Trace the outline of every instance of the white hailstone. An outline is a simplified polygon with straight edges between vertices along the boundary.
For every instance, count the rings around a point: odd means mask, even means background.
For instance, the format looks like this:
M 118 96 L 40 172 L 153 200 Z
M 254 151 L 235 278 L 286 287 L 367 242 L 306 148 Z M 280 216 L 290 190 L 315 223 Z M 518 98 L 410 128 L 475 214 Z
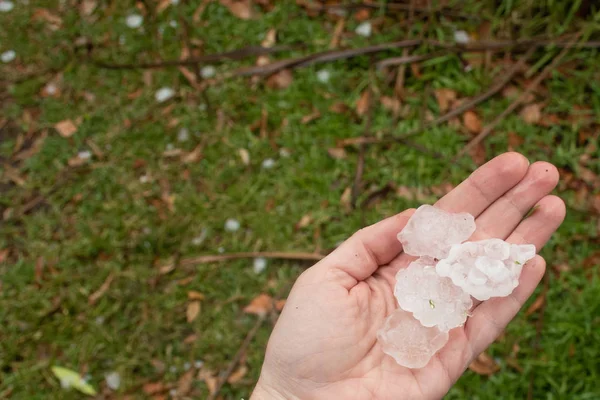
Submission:
M 535 257 L 536 251 L 535 246 L 531 244 L 521 245 L 511 244 L 499 239 L 490 239 L 474 242 L 467 242 L 452 246 L 448 258 L 441 260 L 435 268 L 439 276 L 451 278 L 453 283 L 475 298 L 482 301 L 494 297 L 501 297 L 508 296 L 519 285 L 519 278 L 524 264 Z
M 226 220 L 224 227 L 226 231 L 231 232 L 233 232 L 238 231 L 241 225 L 239 221 L 235 219 L 231 218 L 230 218 Z
M 367 21 L 365 21 L 358 25 L 355 31 L 358 35 L 365 37 L 370 37 L 372 32 L 372 26 L 371 22 Z
M 454 31 L 454 39 L 456 43 L 461 44 L 465 44 L 469 43 L 470 39 L 468 33 L 463 30 L 456 30 L 458 31 Z
M 169 395 L 173 398 L 175 398 L 177 395 L 177 390 L 175 389 L 170 389 L 169 391 Z
M 147 175 L 141 175 L 139 179 L 140 183 L 144 184 L 149 182 L 150 181 L 150 177 Z
M 174 96 L 175 92 L 172 88 L 166 87 L 162 87 L 164 88 L 160 88 L 155 94 L 155 97 L 156 101 L 160 103 L 164 102 L 168 100 Z
M 121 378 L 118 372 L 114 371 L 111 372 L 107 374 L 106 373 L 105 379 L 107 386 L 112 390 L 118 390 L 120 386 L 121 382 Z
M 14 8 L 14 4 L 12 1 L 4 0 L 0 0 L 0 12 L 9 12 Z
M 177 366 L 173 365 L 169 367 L 169 371 L 172 373 L 176 373 L 178 369 Z
M 189 362 L 185 362 L 183 366 L 184 370 L 187 371 L 191 369 L 191 363 Z
M 426 366 L 435 353 L 445 345 L 449 338 L 448 332 L 441 331 L 436 327 L 425 327 L 409 313 L 401 309 L 397 309 L 387 318 L 382 329 L 377 332 L 377 337 L 382 347 L 383 352 L 394 358 L 399 365 L 409 368 L 421 368 Z
M 199 104 L 198 109 L 201 111 L 206 111 L 207 109 L 207 105 L 203 103 L 201 104 Z
M 223 254 L 225 252 L 225 248 L 223 247 L 219 247 L 217 250 L 219 254 Z
M 78 153 L 77 157 L 82 160 L 88 160 L 91 158 L 92 154 L 90 151 L 83 151 Z
M 188 129 L 184 128 L 181 128 L 178 133 L 177 138 L 178 141 L 180 142 L 184 142 L 188 140 L 189 138 L 189 133 Z
M 448 331 L 465 323 L 469 310 L 473 304 L 470 296 L 453 283 L 451 279 L 439 276 L 436 272 L 435 267 L 436 262 L 431 257 L 421 257 L 406 268 L 400 270 L 396 276 L 397 281 L 394 292 L 400 306 L 404 311 L 412 312 L 414 317 L 425 327 L 437 327 L 442 331 Z
M 199 236 L 194 237 L 191 242 L 194 246 L 198 246 L 202 244 L 205 240 L 208 234 L 208 230 L 205 228 L 203 228 Z
M 12 61 L 16 58 L 16 52 L 13 50 L 9 50 L 0 54 L 0 60 L 4 63 L 8 63 Z
M 253 269 L 254 273 L 259 274 L 263 272 L 266 268 L 267 264 L 267 260 L 262 257 L 258 257 L 260 258 L 255 258 L 253 264 Z
M 264 160 L 263 160 L 262 164 L 262 168 L 265 169 L 270 169 L 274 167 L 275 166 L 275 162 L 273 159 L 269 158 Z
M 95 321 L 96 325 L 103 325 L 105 321 L 105 318 L 103 316 L 100 316 L 96 317 Z
M 214 66 L 210 65 L 205 65 L 207 66 L 202 67 L 200 71 L 200 74 L 202 78 L 206 79 L 214 77 L 216 74 L 216 69 Z
M 174 150 L 174 145 L 172 143 L 168 143 L 165 148 L 167 150 L 165 151 L 170 151 Z
M 283 158 L 288 158 L 290 156 L 290 152 L 289 150 L 285 148 L 281 148 L 279 151 L 279 155 Z
M 141 15 L 137 14 L 132 14 L 126 17 L 126 25 L 130 28 L 135 29 L 140 27 L 143 23 L 143 18 Z
M 202 360 L 196 360 L 194 363 L 194 367 L 197 369 L 199 369 L 203 367 L 204 363 Z
M 48 83 L 45 88 L 48 95 L 53 95 L 57 93 L 58 89 L 55 83 Z
M 319 70 L 317 73 L 317 78 L 319 82 L 323 83 L 327 83 L 330 79 L 330 72 L 327 70 Z
M 461 213 L 453 214 L 429 205 L 423 205 L 417 209 L 404 228 L 398 235 L 398 240 L 402 243 L 404 252 L 410 255 L 417 256 L 428 256 L 440 259 L 447 257 L 449 252 L 450 246 L 461 243 L 469 238 L 475 230 L 475 224 L 474 217 L 467 213 Z
M 171 0 L 171 4 L 174 5 L 178 5 L 180 1 L 181 0 Z

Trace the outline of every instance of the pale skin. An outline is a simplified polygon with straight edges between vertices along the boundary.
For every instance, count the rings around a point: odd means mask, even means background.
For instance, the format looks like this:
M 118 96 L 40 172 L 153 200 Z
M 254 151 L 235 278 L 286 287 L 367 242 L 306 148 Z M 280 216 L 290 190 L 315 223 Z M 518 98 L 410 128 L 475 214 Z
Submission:
M 376 332 L 397 306 L 393 293 L 396 272 L 415 258 L 404 254 L 396 237 L 414 211 L 410 209 L 360 230 L 324 259 L 303 273 L 295 283 L 269 341 L 261 374 L 251 399 L 438 399 L 443 397 L 477 355 L 484 351 L 503 331 L 538 285 L 545 271 L 545 260 L 538 255 L 524 266 L 519 285 L 510 296 L 476 303 L 471 316 L 463 327 L 452 329 L 448 343 L 424 368 L 413 370 L 399 366 L 392 358 L 384 354 L 376 338 Z M 468 212 L 475 216 L 477 228 L 471 239 L 501 238 L 513 243 L 533 243 L 539 251 L 565 218 L 565 206 L 561 199 L 549 194 L 557 184 L 560 175 L 555 167 L 547 162 L 530 163 L 525 157 L 517 153 L 505 153 L 483 165 L 457 187 L 437 202 L 436 206 L 451 212 Z M 537 207 L 531 215 L 524 219 L 531 207 Z

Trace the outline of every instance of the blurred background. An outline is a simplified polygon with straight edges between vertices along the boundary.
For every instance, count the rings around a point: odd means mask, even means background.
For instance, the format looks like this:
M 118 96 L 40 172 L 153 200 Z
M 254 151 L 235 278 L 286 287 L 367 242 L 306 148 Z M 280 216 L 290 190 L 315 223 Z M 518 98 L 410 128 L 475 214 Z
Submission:
M 594 1 L 454 1 L 164 0 L 117 1 L 87 0 L 0 0 L 0 398 L 200 398 L 247 399 L 259 374 L 267 339 L 295 277 L 359 228 L 410 207 L 435 201 L 493 156 L 514 149 L 532 160 L 550 160 L 562 171 L 557 194 L 568 203 L 568 218 L 543 251 L 549 270 L 536 293 L 496 343 L 477 359 L 448 395 L 448 399 L 544 398 L 598 399 L 600 371 L 600 189 L 598 149 L 600 110 L 600 6 Z

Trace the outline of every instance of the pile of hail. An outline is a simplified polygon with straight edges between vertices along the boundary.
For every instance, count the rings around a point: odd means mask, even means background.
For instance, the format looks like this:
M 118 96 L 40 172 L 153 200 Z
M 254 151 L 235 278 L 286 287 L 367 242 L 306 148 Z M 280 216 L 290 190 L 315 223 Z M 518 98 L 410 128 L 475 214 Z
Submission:
M 473 216 L 467 213 L 453 214 L 428 205 L 422 205 L 413 215 L 398 236 L 405 254 L 420 257 L 397 273 L 394 294 L 400 306 L 386 320 L 378 335 L 383 351 L 395 359 L 398 364 L 408 368 L 421 368 L 427 365 L 432 356 L 448 342 L 450 330 L 464 325 L 474 304 L 472 298 L 482 301 L 494 297 L 508 296 L 517 286 L 523 265 L 535 256 L 535 246 L 530 244 L 522 245 L 511 244 L 499 239 L 492 239 L 465 242 L 474 232 L 476 228 Z

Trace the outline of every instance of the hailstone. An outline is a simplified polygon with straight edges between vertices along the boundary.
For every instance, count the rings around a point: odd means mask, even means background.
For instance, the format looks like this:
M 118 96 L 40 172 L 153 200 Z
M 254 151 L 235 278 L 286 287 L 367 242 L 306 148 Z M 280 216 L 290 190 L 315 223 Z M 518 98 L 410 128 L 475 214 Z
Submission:
M 461 243 L 466 240 L 472 235 L 476 228 L 474 218 L 471 214 L 465 213 L 453 214 L 429 205 L 421 205 L 411 217 L 405 227 L 398 235 L 398 240 L 402 243 L 404 252 L 410 255 L 417 256 L 428 256 L 440 259 L 447 257 L 449 250 L 452 245 Z
M 439 276 L 435 269 L 436 261 L 429 257 L 421 257 L 397 273 L 394 293 L 399 305 L 403 310 L 412 312 L 414 316 L 425 327 L 437 326 L 442 331 L 448 331 L 465 323 L 469 310 L 473 304 L 470 296 L 452 282 L 450 278 Z
M 500 239 L 489 239 L 479 241 L 453 245 L 450 250 L 448 258 L 441 260 L 436 266 L 436 272 L 442 277 L 449 277 L 453 283 L 475 298 L 482 301 L 494 297 L 502 297 L 510 295 L 518 285 L 523 265 L 535 256 L 536 252 L 535 246 L 531 244 L 520 245 L 508 243 Z

